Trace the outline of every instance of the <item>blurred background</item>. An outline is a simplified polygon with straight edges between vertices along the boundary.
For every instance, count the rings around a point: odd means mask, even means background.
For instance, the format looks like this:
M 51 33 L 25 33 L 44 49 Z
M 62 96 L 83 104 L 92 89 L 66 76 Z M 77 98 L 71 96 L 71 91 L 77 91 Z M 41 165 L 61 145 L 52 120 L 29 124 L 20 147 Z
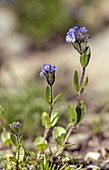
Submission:
M 25 138 L 29 137 L 33 138 L 39 133 L 38 128 L 42 133 L 43 129 L 40 124 L 40 116 L 43 111 L 48 111 L 48 106 L 45 101 L 43 95 L 46 84 L 45 80 L 39 77 L 40 67 L 45 63 L 49 63 L 59 68 L 59 70 L 56 74 L 56 81 L 54 89 L 55 91 L 55 95 L 61 92 L 62 96 L 56 107 L 59 107 L 60 116 L 62 125 L 66 125 L 67 108 L 70 103 L 75 103 L 76 99 L 76 95 L 72 87 L 72 79 L 74 70 L 78 69 L 81 75 L 81 67 L 79 63 L 79 57 L 77 52 L 73 49 L 71 44 L 67 44 L 65 41 L 66 32 L 75 25 L 84 26 L 88 28 L 88 32 L 91 36 L 91 40 L 89 41 L 92 51 L 92 57 L 86 74 L 89 76 L 89 83 L 84 94 L 85 101 L 88 108 L 86 117 L 84 121 L 85 123 L 86 119 L 91 119 L 93 124 L 93 116 L 103 113 L 107 113 L 109 109 L 109 57 L 108 55 L 109 51 L 109 0 L 57 0 L 53 1 L 49 0 L 0 0 L 0 103 L 5 109 L 4 119 L 6 126 L 16 120 L 22 122 L 22 132 Z

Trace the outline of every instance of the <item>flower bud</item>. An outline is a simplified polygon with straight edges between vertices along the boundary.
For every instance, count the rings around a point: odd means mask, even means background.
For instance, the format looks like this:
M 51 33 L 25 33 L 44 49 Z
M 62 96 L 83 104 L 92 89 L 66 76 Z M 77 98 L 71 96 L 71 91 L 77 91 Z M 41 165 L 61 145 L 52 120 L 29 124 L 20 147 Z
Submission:
M 52 86 L 54 84 L 55 80 L 55 71 L 59 69 L 57 68 L 56 67 L 49 64 L 44 64 L 42 68 L 41 66 L 41 71 L 40 75 L 41 77 L 45 77 L 47 81 L 48 85 Z

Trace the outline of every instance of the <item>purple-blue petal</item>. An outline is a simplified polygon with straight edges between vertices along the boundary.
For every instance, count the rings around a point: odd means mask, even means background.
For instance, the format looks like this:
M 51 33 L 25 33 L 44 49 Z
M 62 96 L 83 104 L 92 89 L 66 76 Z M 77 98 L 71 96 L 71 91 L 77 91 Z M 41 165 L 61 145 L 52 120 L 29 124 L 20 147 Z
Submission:
M 66 42 L 71 43 L 72 42 L 72 38 L 71 35 L 67 35 L 65 39 L 66 39 Z
M 86 33 L 88 30 L 87 31 L 86 27 L 82 27 L 79 29 L 82 33 Z
M 67 31 L 67 35 L 69 35 L 73 38 L 75 38 L 75 32 L 72 28 L 68 33 Z
M 54 66 L 51 66 L 51 71 L 55 71 L 59 69 L 58 68 Z
M 67 35 L 66 38 L 66 42 L 71 43 L 71 42 L 75 42 L 76 40 L 75 34 L 74 36 L 70 35 Z
M 49 64 L 44 64 L 42 68 L 41 66 L 41 70 L 42 72 L 45 71 L 49 71 L 51 67 L 51 65 Z
M 69 32 L 71 32 L 75 33 L 80 27 L 78 26 L 74 26 L 73 28 L 69 29 Z

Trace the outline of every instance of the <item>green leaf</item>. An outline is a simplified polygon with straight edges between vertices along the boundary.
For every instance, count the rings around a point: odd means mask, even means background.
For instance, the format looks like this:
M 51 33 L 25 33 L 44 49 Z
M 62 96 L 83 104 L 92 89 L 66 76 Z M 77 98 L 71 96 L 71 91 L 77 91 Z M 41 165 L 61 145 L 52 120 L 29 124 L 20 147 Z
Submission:
M 43 137 L 39 137 L 37 138 L 36 138 L 35 142 L 34 142 L 36 147 L 39 151 L 43 151 L 47 149 L 48 145 L 47 146 L 47 142 L 46 140 L 44 144 L 43 139 Z
M 79 123 L 83 118 L 86 112 L 86 107 L 84 103 L 84 101 L 80 101 L 80 105 L 79 106 L 78 105 L 76 109 L 77 115 L 77 123 Z
M 4 142 L 8 139 L 10 139 L 10 133 L 8 132 L 3 131 L 1 134 L 1 138 L 4 143 L 6 143 Z
M 66 130 L 64 128 L 57 126 L 59 127 L 55 127 L 53 131 L 53 136 L 54 140 L 58 143 L 57 144 L 61 145 L 63 142 L 65 138 L 66 134 Z
M 6 133 L 3 131 L 1 134 L 1 138 L 4 143 L 7 139 Z
M 80 62 L 83 68 L 85 68 L 88 64 L 90 60 L 91 52 L 90 48 L 88 47 L 90 46 L 86 47 L 85 51 L 84 52 L 80 57 Z
M 81 88 L 82 91 L 87 85 L 88 83 L 88 75 L 83 83 L 83 84 Z
M 73 47 L 79 52 L 79 48 L 78 43 L 72 43 Z
M 46 100 L 49 105 L 50 105 L 51 98 L 50 100 L 51 97 L 50 96 L 50 90 L 49 86 L 47 86 L 45 92 Z
M 16 139 L 15 135 L 11 134 L 10 137 L 11 140 L 13 144 L 17 147 L 18 147 L 18 143 Z
M 82 43 L 82 51 L 84 52 L 87 46 L 87 42 L 83 42 L 85 43 Z
M 85 68 L 86 64 L 85 59 L 86 55 L 83 53 L 80 57 L 80 62 L 83 68 Z
M 89 46 L 87 46 L 84 51 L 83 53 L 87 55 L 89 58 L 91 55 L 91 50 Z
M 78 93 L 79 89 L 78 76 L 78 72 L 76 71 L 75 71 L 73 81 L 75 90 L 76 90 Z
M 58 99 L 61 95 L 61 93 L 57 95 L 54 99 L 52 105 L 54 105 L 57 101 Z
M 12 162 L 16 163 L 17 161 L 15 157 L 9 157 L 10 162 Z
M 76 125 L 77 121 L 77 113 L 74 107 L 70 105 L 69 104 L 68 111 L 68 116 L 69 122 L 70 122 L 72 126 Z
M 21 135 L 19 139 L 19 144 L 22 145 L 22 143 L 23 137 Z
M 7 139 L 5 142 L 6 147 L 7 146 L 10 146 L 12 142 L 11 143 L 11 139 Z
M 22 162 L 25 154 L 24 149 L 25 148 L 21 147 L 19 149 L 18 147 L 16 154 L 16 159 L 20 162 L 21 160 Z
M 2 119 L 3 118 L 4 110 L 2 106 L 0 104 L 0 119 Z
M 42 124 L 46 129 L 49 128 L 50 128 L 50 119 L 48 114 L 46 113 L 48 112 L 43 112 L 41 118 Z
M 56 123 L 57 123 L 59 115 L 58 114 L 58 110 L 57 109 L 53 110 L 53 111 L 51 115 L 50 122 L 52 128 Z

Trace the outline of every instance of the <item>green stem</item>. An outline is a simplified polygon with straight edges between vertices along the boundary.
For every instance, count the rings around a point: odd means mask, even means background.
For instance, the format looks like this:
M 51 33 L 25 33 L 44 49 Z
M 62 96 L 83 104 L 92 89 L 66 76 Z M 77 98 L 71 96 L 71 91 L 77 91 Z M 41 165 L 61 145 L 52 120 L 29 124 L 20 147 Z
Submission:
M 85 73 L 85 66 L 83 69 L 81 78 L 80 83 L 80 88 L 83 84 Z
M 19 170 L 19 163 L 20 151 L 20 147 L 22 146 L 18 146 L 17 151 L 18 149 L 18 156 L 16 164 L 16 170 Z M 19 144 L 19 137 L 17 132 L 16 138 Z
M 44 144 L 47 138 L 48 134 L 48 133 L 50 129 L 48 127 L 47 129 L 45 129 L 43 138 L 43 142 Z
M 51 84 L 50 89 L 50 103 L 49 116 L 50 119 L 51 115 L 53 108 L 53 104 L 52 106 L 53 100 L 53 89 Z M 43 143 L 45 143 L 46 138 L 47 140 L 48 133 L 50 129 L 51 128 L 47 128 L 46 130 L 45 128 L 43 139 Z
M 64 140 L 63 144 L 61 145 L 65 145 L 68 140 L 68 139 L 71 134 L 76 128 L 76 126 L 71 126 L 68 131 Z M 62 154 L 62 153 L 65 148 L 65 146 L 61 146 L 59 150 L 56 152 L 55 157 L 56 157 Z
M 79 108 L 81 99 L 82 99 L 83 90 L 81 90 L 78 92 L 77 101 L 77 108 Z M 83 68 L 82 75 L 80 81 L 80 90 L 81 88 L 82 87 L 85 75 L 85 68 Z
M 78 42 L 79 48 L 79 52 L 82 56 L 82 50 L 81 43 Z
M 20 151 L 20 147 L 18 147 L 18 156 L 16 164 L 16 170 L 19 170 L 19 161 Z
M 50 89 L 50 105 L 49 116 L 50 118 L 53 108 L 53 104 L 52 106 L 53 100 L 53 89 L 51 84 Z

